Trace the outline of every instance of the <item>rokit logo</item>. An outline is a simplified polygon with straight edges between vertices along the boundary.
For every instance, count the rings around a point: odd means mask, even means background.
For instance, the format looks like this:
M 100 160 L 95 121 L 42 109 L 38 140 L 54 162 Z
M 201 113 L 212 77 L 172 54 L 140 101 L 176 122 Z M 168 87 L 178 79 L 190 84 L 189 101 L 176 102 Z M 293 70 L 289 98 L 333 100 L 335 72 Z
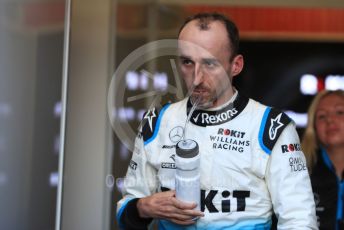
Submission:
M 301 151 L 301 145 L 298 143 L 293 143 L 295 144 L 281 145 L 282 153 L 293 152 L 297 151 Z
M 219 195 L 219 190 L 211 190 L 206 194 L 207 191 L 203 190 L 201 190 L 201 211 L 204 212 L 206 208 L 207 208 L 210 213 L 220 213 L 218 212 L 227 213 L 233 211 L 242 212 L 240 211 L 245 211 L 246 205 L 246 198 L 250 197 L 250 191 L 240 190 L 234 190 L 232 193 L 232 198 L 230 192 L 226 190 L 222 191 Z M 220 196 L 221 202 L 221 210 L 218 210 L 215 206 L 213 201 L 216 196 Z M 231 199 L 236 199 L 237 203 L 236 207 L 234 207 L 234 211 L 232 206 L 231 205 Z
M 195 123 L 199 123 L 199 122 L 204 125 L 210 124 L 212 125 L 225 122 L 229 120 L 238 113 L 238 110 L 234 108 L 218 114 L 211 115 L 207 113 L 200 113 L 196 115 L 196 116 L 192 118 Z M 200 121 L 198 120 L 201 119 Z
M 245 132 L 242 132 L 234 130 L 219 128 L 218 133 L 218 135 L 230 136 L 232 137 L 243 138 L 245 134 Z

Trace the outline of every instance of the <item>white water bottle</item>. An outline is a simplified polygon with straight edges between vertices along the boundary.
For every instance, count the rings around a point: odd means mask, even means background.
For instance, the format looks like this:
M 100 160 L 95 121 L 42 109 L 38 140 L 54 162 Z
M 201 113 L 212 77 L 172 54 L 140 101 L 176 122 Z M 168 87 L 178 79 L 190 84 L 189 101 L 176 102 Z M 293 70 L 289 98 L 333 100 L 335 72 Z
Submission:
M 176 156 L 175 161 L 176 167 L 175 182 L 176 194 L 176 198 L 184 202 L 195 203 L 197 204 L 196 210 L 200 210 L 200 160 L 199 147 L 196 141 L 188 139 L 179 141 L 176 146 Z

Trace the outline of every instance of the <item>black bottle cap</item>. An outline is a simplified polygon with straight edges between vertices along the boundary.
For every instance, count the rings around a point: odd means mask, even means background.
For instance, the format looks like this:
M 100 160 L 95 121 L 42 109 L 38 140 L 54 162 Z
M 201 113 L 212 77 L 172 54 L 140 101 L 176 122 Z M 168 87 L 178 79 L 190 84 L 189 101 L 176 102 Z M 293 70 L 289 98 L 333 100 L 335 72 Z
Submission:
M 199 152 L 199 147 L 196 141 L 189 139 L 185 140 L 182 140 L 177 143 L 176 148 L 176 153 L 179 157 L 186 158 L 191 158 L 197 156 Z

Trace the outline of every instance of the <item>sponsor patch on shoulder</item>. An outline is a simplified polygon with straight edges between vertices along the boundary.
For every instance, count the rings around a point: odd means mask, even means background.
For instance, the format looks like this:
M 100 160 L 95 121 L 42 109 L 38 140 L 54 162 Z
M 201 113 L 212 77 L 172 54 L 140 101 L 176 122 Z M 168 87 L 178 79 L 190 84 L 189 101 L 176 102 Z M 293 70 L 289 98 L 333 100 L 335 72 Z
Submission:
M 162 115 L 169 106 L 171 104 L 166 104 L 160 109 L 154 107 L 150 109 L 143 115 L 143 119 L 141 123 L 141 127 L 142 131 L 141 134 L 145 143 L 146 144 L 153 140 L 155 137 L 159 128 Z
M 259 139 L 261 146 L 264 150 L 266 153 L 270 154 L 276 142 L 277 142 L 278 138 L 284 129 L 291 121 L 291 119 L 284 113 L 277 109 L 273 108 L 268 108 L 265 113 L 262 122 L 260 130 Z

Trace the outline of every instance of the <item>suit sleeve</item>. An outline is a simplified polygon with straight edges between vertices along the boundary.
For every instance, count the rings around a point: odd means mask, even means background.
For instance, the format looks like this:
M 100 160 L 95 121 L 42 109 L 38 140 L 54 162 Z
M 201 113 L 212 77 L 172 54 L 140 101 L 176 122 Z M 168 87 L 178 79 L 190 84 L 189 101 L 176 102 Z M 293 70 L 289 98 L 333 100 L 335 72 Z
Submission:
M 306 161 L 303 153 L 301 149 L 298 135 L 296 131 L 294 123 L 290 122 L 284 129 L 278 139 L 271 152 L 266 173 L 266 181 L 271 197 L 274 210 L 278 220 L 278 229 L 318 229 L 316 220 L 314 199 L 309 176 L 306 165 Z
M 133 153 L 127 172 L 126 176 L 124 179 L 122 194 L 123 194 L 123 198 L 117 202 L 117 213 L 116 217 L 120 228 L 123 229 L 147 229 L 147 226 L 151 223 L 152 219 L 148 218 L 143 218 L 139 217 L 138 211 L 136 205 L 139 198 L 145 197 L 150 195 L 154 193 L 156 189 L 157 185 L 156 176 L 156 171 L 154 167 L 147 161 L 147 153 L 145 149 L 144 144 L 143 138 L 140 133 L 136 138 L 135 143 L 135 147 Z

